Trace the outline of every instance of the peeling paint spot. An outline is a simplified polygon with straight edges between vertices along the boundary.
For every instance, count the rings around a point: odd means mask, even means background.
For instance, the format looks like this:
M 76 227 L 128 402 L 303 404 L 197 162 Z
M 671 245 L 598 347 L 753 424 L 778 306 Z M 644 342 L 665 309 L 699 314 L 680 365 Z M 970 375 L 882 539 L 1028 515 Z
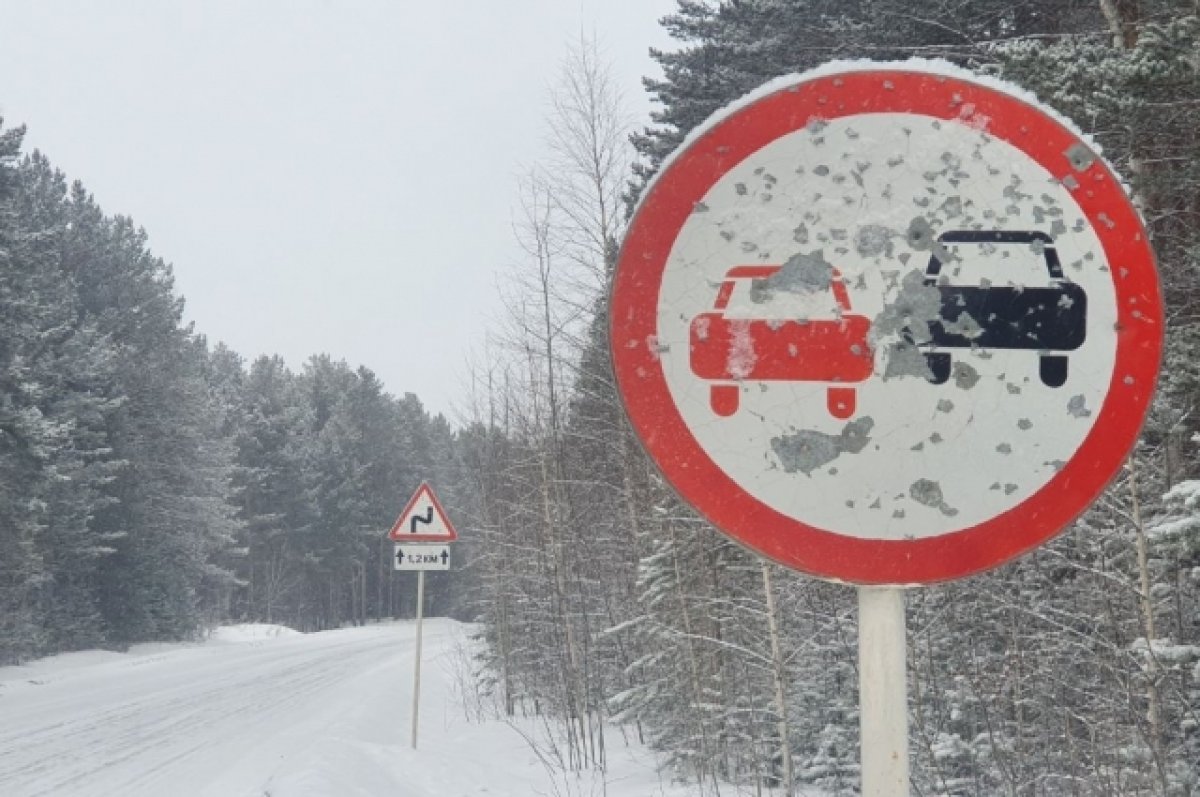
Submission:
M 931 251 L 944 263 L 959 259 L 955 255 L 938 242 L 933 228 L 924 216 L 917 216 L 910 221 L 906 236 L 907 242 L 911 248 L 921 251 Z M 923 206 L 927 206 L 929 202 L 927 198 L 924 202 L 914 201 Z
M 1005 495 L 1011 495 L 1018 489 L 1018 485 L 1011 483 L 1006 483 L 1004 486 Z
M 955 321 L 949 322 L 943 320 L 942 325 L 946 332 L 953 334 L 959 335 L 968 339 L 973 340 L 983 334 L 983 328 L 968 312 L 962 312 Z
M 948 413 L 952 412 L 955 403 L 947 399 L 940 399 L 937 404 L 937 409 L 939 412 Z
M 1012 453 L 1012 448 L 1011 444 L 1007 443 L 1002 443 L 996 446 L 996 452 L 1007 455 Z
M 911 484 L 909 490 L 909 497 L 921 504 L 937 509 L 947 516 L 953 516 L 958 514 L 958 510 L 948 506 L 946 503 L 939 483 L 928 479 L 919 479 Z
M 896 234 L 892 229 L 882 225 L 874 224 L 869 224 L 861 227 L 856 231 L 854 238 L 855 249 L 860 256 L 867 257 L 875 257 L 886 254 L 890 258 L 893 249 L 891 240 Z
M 934 444 L 938 444 L 944 441 L 942 437 L 939 433 L 935 432 L 930 435 L 929 441 Z
M 886 304 L 881 312 L 874 318 L 870 334 L 872 341 L 879 343 L 891 335 L 899 335 L 900 339 L 879 347 L 887 351 L 887 363 L 883 375 L 885 379 L 900 376 L 913 376 L 928 380 L 932 375 L 924 356 L 916 346 L 931 339 L 930 323 L 940 319 L 941 294 L 936 286 L 926 285 L 923 271 L 913 270 L 904 276 L 897 297 Z M 894 277 L 890 278 L 889 289 L 894 287 Z M 885 281 L 893 273 L 884 272 Z
M 1081 172 L 1086 170 L 1095 162 L 1096 157 L 1090 148 L 1081 142 L 1076 142 L 1064 152 L 1064 153 L 1074 169 Z
M 828 464 L 844 453 L 860 453 L 869 441 L 869 433 L 875 424 L 871 417 L 864 417 L 847 423 L 839 434 L 832 435 L 814 430 L 802 430 L 789 434 L 782 435 L 771 440 L 771 447 L 786 472 L 790 473 L 801 472 L 809 475 L 815 470 Z
M 899 377 L 914 376 L 923 379 L 928 379 L 932 377 L 932 372 L 924 355 L 916 345 L 904 340 L 892 342 L 886 349 L 887 353 L 885 368 L 881 378 L 885 380 Z
M 1068 413 L 1074 417 L 1079 418 L 1089 417 L 1092 414 L 1090 410 L 1086 408 L 1086 401 L 1085 396 L 1081 394 L 1077 394 L 1069 399 L 1068 404 Z
M 980 376 L 977 370 L 969 364 L 959 361 L 955 361 L 952 366 L 952 376 L 957 387 L 966 390 L 973 388 L 980 381 Z
M 734 185 L 736 193 L 740 196 L 744 196 L 748 194 L 747 186 L 743 183 L 739 182 Z
M 789 258 L 775 274 L 763 280 L 755 280 L 752 284 L 750 297 L 753 302 L 760 303 L 769 300 L 776 290 L 801 294 L 808 294 L 829 291 L 833 277 L 833 266 L 825 259 L 823 250 L 819 249 L 810 253 L 798 253 Z
M 1023 418 L 1018 421 L 1017 425 L 1020 430 L 1026 431 L 1030 430 L 1034 426 L 1031 420 L 1027 418 Z
M 709 207 L 702 201 L 697 201 L 693 207 L 693 212 L 700 213 L 709 211 Z

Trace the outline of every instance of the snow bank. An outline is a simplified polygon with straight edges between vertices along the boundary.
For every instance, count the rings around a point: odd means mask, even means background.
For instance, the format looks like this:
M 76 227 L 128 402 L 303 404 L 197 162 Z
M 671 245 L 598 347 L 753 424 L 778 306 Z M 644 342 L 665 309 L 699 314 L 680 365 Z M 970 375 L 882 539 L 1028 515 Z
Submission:
M 285 626 L 279 625 L 255 623 L 245 623 L 218 627 L 209 633 L 207 641 L 219 643 L 237 643 L 257 641 L 292 636 L 301 636 L 300 632 Z

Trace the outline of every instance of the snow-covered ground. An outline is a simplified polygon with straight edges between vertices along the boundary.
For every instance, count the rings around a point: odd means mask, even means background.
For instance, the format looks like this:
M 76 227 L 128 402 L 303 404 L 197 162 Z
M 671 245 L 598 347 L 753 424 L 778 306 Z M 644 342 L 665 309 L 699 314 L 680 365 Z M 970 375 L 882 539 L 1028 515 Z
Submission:
M 668 782 L 656 772 L 652 755 L 643 748 L 626 746 L 617 730 L 610 734 L 607 785 L 599 775 L 571 776 L 556 774 L 526 737 L 538 738 L 536 723 L 513 726 L 497 720 L 469 720 L 464 707 L 476 704 L 464 675 L 465 627 L 448 620 L 426 620 L 418 751 L 410 747 L 412 671 L 414 662 L 415 624 L 399 623 L 311 634 L 268 626 L 233 626 L 217 630 L 205 644 L 139 646 L 126 654 L 92 651 L 59 656 L 18 667 L 0 668 L 0 796 L 19 797 L 38 795 L 193 795 L 275 797 L 323 795 L 388 795 L 392 797 L 520 797 L 603 794 L 607 797 L 685 797 L 695 790 Z

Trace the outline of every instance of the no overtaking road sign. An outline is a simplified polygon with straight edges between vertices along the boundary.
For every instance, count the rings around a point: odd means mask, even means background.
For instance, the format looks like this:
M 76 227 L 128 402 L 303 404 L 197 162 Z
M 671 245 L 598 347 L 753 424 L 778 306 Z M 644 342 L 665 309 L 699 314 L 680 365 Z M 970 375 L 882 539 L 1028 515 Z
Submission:
M 926 583 L 961 577 L 1007 561 L 1056 534 L 1098 495 L 1134 444 L 1158 376 L 1163 320 L 1154 260 L 1138 215 L 1108 165 L 1065 123 L 1027 99 L 975 80 L 901 66 L 839 71 L 775 85 L 738 109 L 711 119 L 663 169 L 642 198 L 621 251 L 611 295 L 611 346 L 618 385 L 632 424 L 671 485 L 714 524 L 746 545 L 785 565 L 827 578 L 866 584 Z

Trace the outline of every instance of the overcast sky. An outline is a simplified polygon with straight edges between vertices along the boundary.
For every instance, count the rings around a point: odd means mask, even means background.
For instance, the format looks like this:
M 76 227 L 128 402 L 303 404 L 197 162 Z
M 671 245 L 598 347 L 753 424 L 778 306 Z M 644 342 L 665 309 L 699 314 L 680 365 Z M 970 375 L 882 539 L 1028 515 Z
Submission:
M 659 73 L 646 50 L 672 44 L 656 20 L 675 9 L 674 0 L 363 0 L 59 1 L 0 0 L 0 112 L 6 127 L 27 124 L 25 150 L 40 149 L 72 179 L 81 179 L 107 213 L 128 215 L 148 231 L 153 251 L 174 265 L 177 289 L 187 300 L 186 318 L 213 341 L 223 341 L 247 358 L 278 352 L 296 369 L 311 353 L 324 352 L 374 369 L 392 393 L 416 392 L 430 410 L 450 413 L 464 384 L 467 360 L 501 310 L 497 286 L 506 268 L 520 257 L 512 233 L 515 181 L 523 166 L 539 159 L 547 92 L 568 44 L 584 31 L 596 33 L 639 125 L 650 111 L 639 78 Z

